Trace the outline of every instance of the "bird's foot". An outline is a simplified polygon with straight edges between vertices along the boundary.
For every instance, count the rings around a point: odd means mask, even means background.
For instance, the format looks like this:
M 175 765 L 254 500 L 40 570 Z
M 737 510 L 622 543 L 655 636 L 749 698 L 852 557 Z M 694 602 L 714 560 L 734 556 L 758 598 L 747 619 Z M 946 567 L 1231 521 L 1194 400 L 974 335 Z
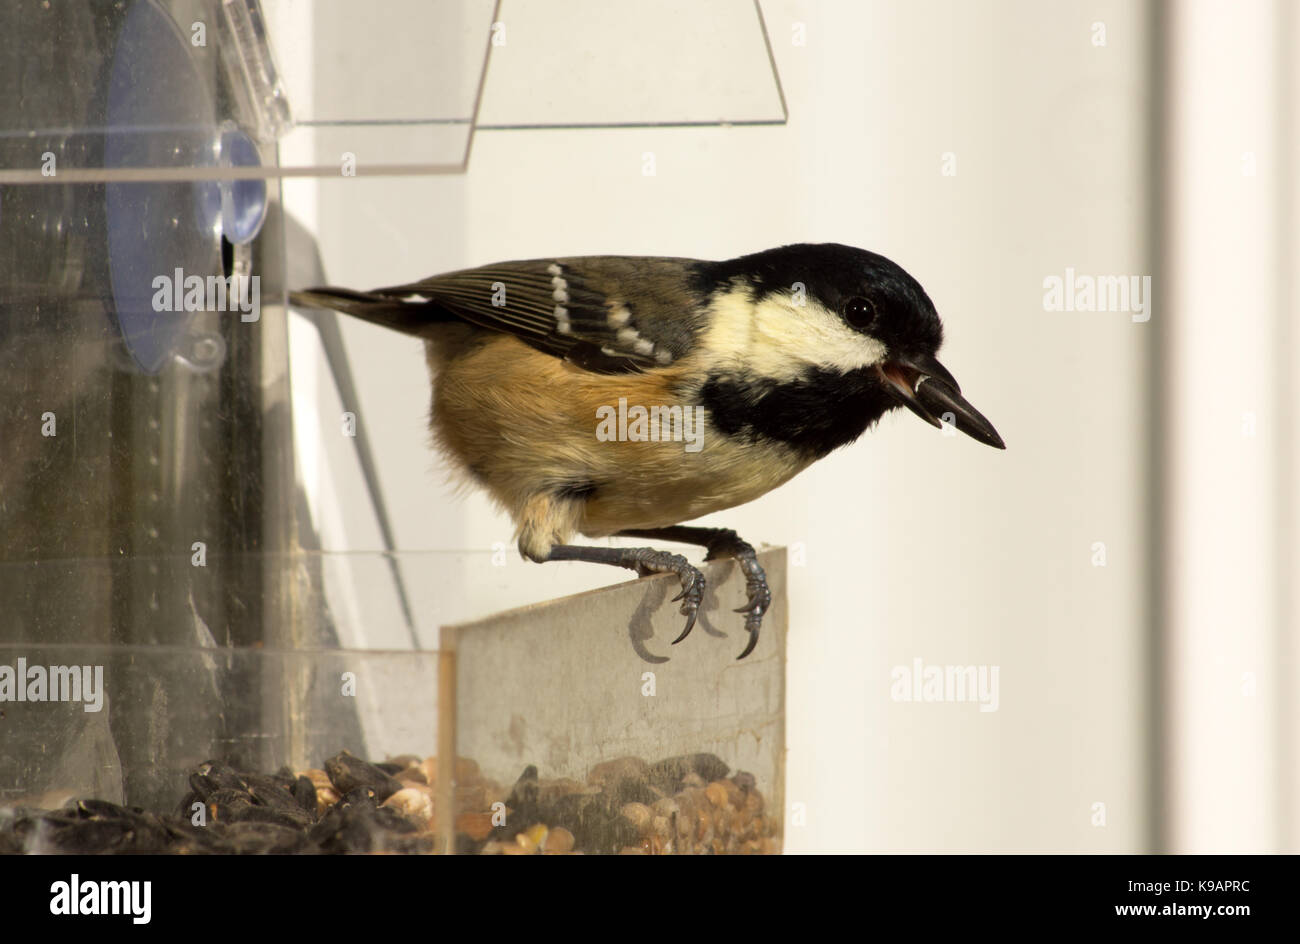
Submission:
M 738 537 L 734 531 L 720 530 L 707 546 L 706 561 L 729 557 L 736 560 L 745 577 L 748 601 L 733 612 L 746 614 L 745 627 L 749 634 L 749 641 L 738 659 L 744 659 L 756 646 L 763 618 L 770 607 L 772 598 L 765 572 L 756 559 L 757 555 L 753 547 Z
M 764 570 L 758 562 L 754 548 L 729 529 L 672 526 L 660 529 L 632 530 L 620 532 L 622 536 L 656 540 L 660 539 L 695 544 L 706 548 L 706 559 L 735 558 L 745 577 L 748 599 L 736 612 L 745 614 L 745 627 L 750 637 L 738 660 L 747 657 L 756 647 L 763 619 L 771 605 L 772 596 Z M 673 644 L 684 641 L 696 623 L 706 584 L 703 574 L 682 556 L 647 547 L 631 548 L 612 548 L 553 545 L 545 560 L 576 560 L 620 566 L 634 570 L 641 576 L 670 573 L 679 577 L 682 589 L 672 602 L 682 601 L 681 612 L 687 619 L 685 627 Z

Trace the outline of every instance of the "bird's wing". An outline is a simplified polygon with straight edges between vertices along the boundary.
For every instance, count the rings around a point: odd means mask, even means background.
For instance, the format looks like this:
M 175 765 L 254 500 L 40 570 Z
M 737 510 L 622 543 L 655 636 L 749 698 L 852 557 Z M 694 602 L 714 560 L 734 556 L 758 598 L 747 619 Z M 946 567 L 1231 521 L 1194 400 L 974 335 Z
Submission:
M 692 284 L 694 260 L 651 257 L 602 257 L 594 256 L 501 263 L 440 275 L 413 283 L 376 290 L 368 295 L 419 305 L 431 303 L 473 324 L 514 335 L 540 349 L 594 371 L 615 372 L 668 366 L 690 349 L 703 300 Z

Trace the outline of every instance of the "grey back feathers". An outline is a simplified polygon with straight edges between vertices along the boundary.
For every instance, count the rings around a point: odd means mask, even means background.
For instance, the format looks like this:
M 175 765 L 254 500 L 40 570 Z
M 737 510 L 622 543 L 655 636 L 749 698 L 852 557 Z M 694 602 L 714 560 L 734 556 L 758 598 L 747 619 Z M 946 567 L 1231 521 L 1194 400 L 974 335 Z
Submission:
M 292 295 L 296 303 L 329 307 L 418 336 L 427 336 L 431 324 L 453 318 L 512 335 L 539 349 L 598 373 L 625 372 L 670 365 L 691 349 L 706 302 L 693 277 L 698 261 L 678 258 L 595 256 L 506 262 L 439 275 L 413 283 L 363 292 L 320 288 Z

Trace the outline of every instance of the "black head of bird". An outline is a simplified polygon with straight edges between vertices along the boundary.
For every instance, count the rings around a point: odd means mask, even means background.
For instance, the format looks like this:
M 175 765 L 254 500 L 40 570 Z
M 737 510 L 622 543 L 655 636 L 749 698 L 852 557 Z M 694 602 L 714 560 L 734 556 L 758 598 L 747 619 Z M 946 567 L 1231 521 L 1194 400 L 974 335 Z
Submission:
M 1002 449 L 1006 447 L 990 423 L 962 397 L 957 382 L 935 357 L 943 342 L 943 327 L 932 301 L 914 278 L 884 256 L 843 245 L 793 245 L 720 263 L 703 265 L 713 298 L 736 307 L 736 319 L 752 328 L 746 355 L 733 370 L 717 373 L 712 416 L 739 427 L 761 425 L 761 434 L 800 445 L 819 456 L 852 441 L 887 412 L 902 405 L 937 428 L 946 422 L 980 442 Z M 740 403 L 762 404 L 763 410 L 736 411 Z

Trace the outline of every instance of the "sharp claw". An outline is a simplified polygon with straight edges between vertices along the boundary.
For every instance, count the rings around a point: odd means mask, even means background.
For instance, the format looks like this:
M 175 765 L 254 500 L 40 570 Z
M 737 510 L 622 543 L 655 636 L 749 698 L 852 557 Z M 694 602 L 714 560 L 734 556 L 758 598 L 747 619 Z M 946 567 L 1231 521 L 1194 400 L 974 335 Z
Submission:
M 697 615 L 697 611 L 693 611 L 688 614 L 688 618 L 684 629 L 677 639 L 673 641 L 672 645 L 676 645 L 685 639 L 689 635 L 695 624 Z
M 756 646 L 759 636 L 758 627 L 749 628 L 750 637 L 747 645 L 742 653 L 737 657 L 737 661 L 742 660 L 751 653 Z

